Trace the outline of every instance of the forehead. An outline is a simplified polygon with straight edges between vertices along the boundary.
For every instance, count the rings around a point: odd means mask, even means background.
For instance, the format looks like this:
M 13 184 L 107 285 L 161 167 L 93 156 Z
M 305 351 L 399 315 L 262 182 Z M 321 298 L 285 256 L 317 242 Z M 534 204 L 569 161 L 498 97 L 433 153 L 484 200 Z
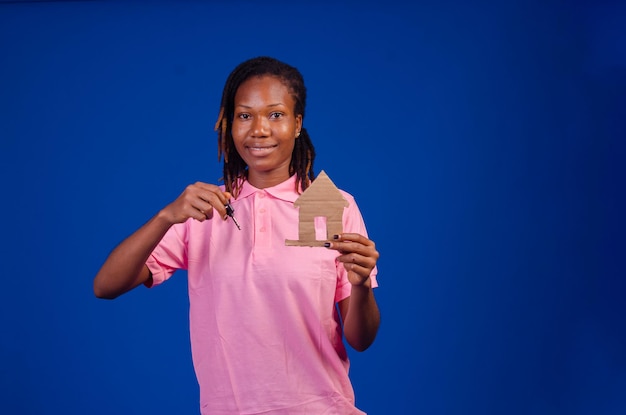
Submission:
M 291 94 L 288 86 L 284 80 L 276 76 L 270 75 L 262 75 L 260 76 L 254 76 L 246 80 L 239 86 L 235 95 L 235 104 L 238 105 L 244 102 L 250 101 L 269 100 L 277 101 L 275 103 L 293 104 L 294 100 Z

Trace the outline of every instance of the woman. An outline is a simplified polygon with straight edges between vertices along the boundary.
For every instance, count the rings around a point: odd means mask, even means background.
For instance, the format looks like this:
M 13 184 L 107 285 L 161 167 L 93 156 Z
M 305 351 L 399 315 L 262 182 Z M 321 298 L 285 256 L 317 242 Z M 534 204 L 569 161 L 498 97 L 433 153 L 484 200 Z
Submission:
M 224 160 L 224 186 L 198 182 L 187 187 L 182 194 L 113 250 L 95 277 L 94 292 L 98 298 L 114 298 L 142 284 L 151 287 L 164 282 L 178 269 L 187 269 L 190 304 L 190 328 L 193 362 L 200 389 L 201 413 L 206 414 L 363 414 L 355 406 L 354 394 L 348 375 L 348 358 L 341 336 L 356 350 L 363 351 L 375 340 L 380 318 L 374 294 L 379 253 L 368 236 L 354 197 L 342 191 L 349 204 L 343 215 L 343 233 L 326 243 L 326 248 L 286 246 L 285 239 L 298 239 L 298 212 L 293 203 L 315 178 L 313 170 L 315 150 L 303 125 L 307 89 L 297 68 L 268 57 L 257 57 L 241 63 L 230 74 L 225 85 L 217 125 L 219 158 Z M 227 207 L 236 211 L 237 227 L 229 218 Z

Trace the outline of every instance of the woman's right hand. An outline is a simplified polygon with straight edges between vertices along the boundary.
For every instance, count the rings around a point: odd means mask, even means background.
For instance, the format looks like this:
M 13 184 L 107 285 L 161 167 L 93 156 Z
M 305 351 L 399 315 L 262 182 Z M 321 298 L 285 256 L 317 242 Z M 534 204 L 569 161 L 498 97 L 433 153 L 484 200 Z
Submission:
M 185 222 L 188 218 L 193 218 L 199 221 L 203 221 L 212 218 L 215 212 L 224 220 L 228 219 L 225 206 L 231 197 L 230 192 L 224 192 L 216 185 L 201 182 L 197 182 L 186 187 L 177 199 L 162 209 L 161 214 L 172 224 Z

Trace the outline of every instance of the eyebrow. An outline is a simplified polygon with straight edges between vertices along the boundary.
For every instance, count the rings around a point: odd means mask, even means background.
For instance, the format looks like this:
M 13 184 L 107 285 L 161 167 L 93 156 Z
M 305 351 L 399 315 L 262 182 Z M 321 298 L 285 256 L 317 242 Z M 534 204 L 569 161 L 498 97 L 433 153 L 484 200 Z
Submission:
M 266 106 L 269 107 L 275 107 L 280 106 L 284 106 L 287 104 L 281 103 L 273 103 L 275 104 L 270 104 Z M 253 108 L 251 106 L 243 105 L 244 104 L 240 104 L 235 106 L 236 107 L 249 108 Z

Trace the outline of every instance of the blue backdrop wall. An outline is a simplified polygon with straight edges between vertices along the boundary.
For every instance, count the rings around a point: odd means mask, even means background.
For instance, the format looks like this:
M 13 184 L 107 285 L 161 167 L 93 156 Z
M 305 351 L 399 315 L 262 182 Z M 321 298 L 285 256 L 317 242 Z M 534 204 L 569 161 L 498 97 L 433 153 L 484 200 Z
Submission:
M 124 2 L 118 1 L 0 2 L 0 172 L 2 225 L 0 327 L 0 412 L 6 414 L 198 414 L 198 390 L 191 362 L 188 334 L 186 280 L 184 272 L 154 290 L 140 288 L 113 301 L 95 300 L 91 281 L 110 250 L 195 180 L 215 182 L 221 177 L 214 130 L 222 87 L 230 70 L 243 59 L 268 54 L 297 66 L 305 76 L 310 95 L 305 122 L 319 155 L 315 166 L 356 197 L 380 254 L 377 296 L 383 317 L 377 342 L 365 353 L 350 353 L 358 406 L 371 414 L 626 414 L 626 345 L 624 188 L 626 145 L 626 7 L 618 1 L 571 2 L 545 1 L 476 2 L 324 1 L 288 3 L 185 1 Z

